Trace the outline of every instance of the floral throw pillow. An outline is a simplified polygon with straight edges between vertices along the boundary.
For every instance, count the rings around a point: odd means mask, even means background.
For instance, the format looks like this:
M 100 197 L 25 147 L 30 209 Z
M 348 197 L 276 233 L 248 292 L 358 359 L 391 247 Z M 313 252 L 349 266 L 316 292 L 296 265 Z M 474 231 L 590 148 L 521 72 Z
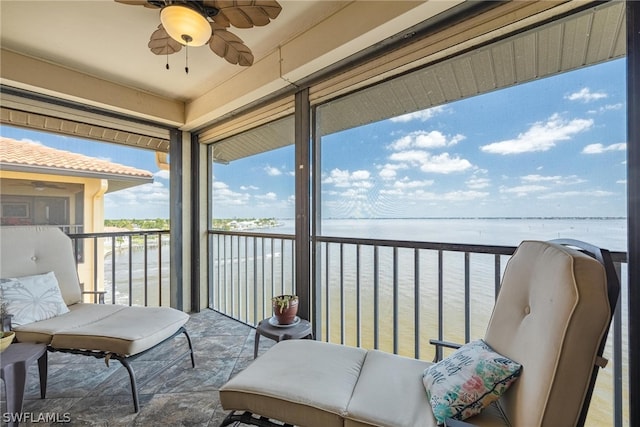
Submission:
M 7 313 L 13 315 L 11 322 L 13 326 L 21 326 L 26 324 L 43 320 L 63 314 L 69 311 L 62 297 L 57 280 L 53 272 L 43 274 L 14 278 L 0 279 L 0 295 L 2 300 L 6 305 Z
M 482 340 L 477 340 L 462 346 L 448 357 L 426 369 L 423 375 L 423 382 L 435 417 L 440 425 L 448 418 L 463 420 L 479 413 L 502 395 L 517 378 L 521 372 L 522 366 L 516 362 L 495 352 Z

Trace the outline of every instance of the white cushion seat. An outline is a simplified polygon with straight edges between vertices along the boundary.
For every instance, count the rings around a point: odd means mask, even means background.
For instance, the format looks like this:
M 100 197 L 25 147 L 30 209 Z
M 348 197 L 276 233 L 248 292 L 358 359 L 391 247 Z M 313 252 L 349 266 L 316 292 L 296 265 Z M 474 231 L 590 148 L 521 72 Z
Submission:
M 370 350 L 367 355 L 357 383 L 348 406 L 348 410 L 345 416 L 345 426 L 373 426 L 382 425 L 402 427 L 415 427 L 418 419 L 421 426 L 429 427 L 437 425 L 429 404 L 422 381 L 422 373 L 432 363 L 424 361 L 402 357 L 380 351 Z
M 279 343 L 258 359 L 259 363 L 249 366 L 242 373 L 231 380 L 220 390 L 220 398 L 224 407 L 240 408 L 275 419 L 285 419 L 289 422 L 301 426 L 319 426 L 330 427 L 343 425 L 342 417 L 347 411 L 347 405 L 357 381 L 366 355 L 366 350 L 308 340 L 286 340 Z

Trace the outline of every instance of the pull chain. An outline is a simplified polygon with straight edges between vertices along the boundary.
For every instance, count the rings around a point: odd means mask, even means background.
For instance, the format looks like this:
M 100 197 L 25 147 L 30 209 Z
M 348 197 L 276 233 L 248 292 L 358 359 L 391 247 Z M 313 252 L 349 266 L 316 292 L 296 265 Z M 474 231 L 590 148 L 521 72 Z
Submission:
M 187 74 L 189 73 L 188 60 L 188 54 L 189 46 L 187 45 L 184 47 L 186 48 L 185 53 L 186 51 L 186 58 L 185 69 L 185 73 Z

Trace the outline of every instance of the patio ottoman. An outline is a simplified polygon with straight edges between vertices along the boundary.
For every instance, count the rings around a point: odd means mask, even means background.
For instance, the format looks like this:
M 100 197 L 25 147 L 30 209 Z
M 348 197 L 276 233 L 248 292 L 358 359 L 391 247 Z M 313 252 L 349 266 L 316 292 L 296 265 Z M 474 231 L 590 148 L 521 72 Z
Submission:
M 278 420 L 285 419 L 294 425 L 333 427 L 343 426 L 343 418 L 360 374 L 367 351 L 362 349 L 330 344 L 309 340 L 285 340 L 275 345 L 243 371 L 224 385 L 220 390 L 220 400 L 224 408 L 250 412 Z M 289 362 L 284 365 L 281 360 L 284 356 Z

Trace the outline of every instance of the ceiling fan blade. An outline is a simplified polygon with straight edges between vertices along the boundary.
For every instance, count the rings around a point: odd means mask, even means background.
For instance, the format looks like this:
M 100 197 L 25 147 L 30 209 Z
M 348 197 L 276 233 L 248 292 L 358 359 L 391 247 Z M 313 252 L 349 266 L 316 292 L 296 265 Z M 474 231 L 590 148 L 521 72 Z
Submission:
M 271 19 L 275 19 L 279 14 L 282 8 L 278 2 L 274 0 L 214 0 L 210 3 L 219 10 L 218 14 L 213 18 L 216 22 L 222 25 L 227 22 L 238 28 L 251 28 L 255 26 L 264 26 L 270 23 Z
M 220 26 L 215 23 L 212 23 L 212 36 L 209 42 L 209 46 L 212 51 L 232 64 L 237 64 L 243 66 L 249 66 L 253 64 L 254 57 L 250 50 L 239 37 L 227 31 L 224 27 Z
M 181 50 L 182 45 L 169 36 L 164 27 L 160 24 L 157 29 L 152 34 L 149 41 L 148 46 L 153 53 L 157 55 L 165 55 L 172 54 Z
M 42 181 L 31 181 L 31 184 L 30 184 L 33 188 L 42 190 L 46 188 L 55 189 L 65 189 L 65 187 L 57 185 L 56 184 Z
M 157 9 L 159 6 L 150 3 L 145 0 L 114 0 L 115 2 L 128 5 L 136 5 L 143 6 L 147 8 L 152 8 Z

